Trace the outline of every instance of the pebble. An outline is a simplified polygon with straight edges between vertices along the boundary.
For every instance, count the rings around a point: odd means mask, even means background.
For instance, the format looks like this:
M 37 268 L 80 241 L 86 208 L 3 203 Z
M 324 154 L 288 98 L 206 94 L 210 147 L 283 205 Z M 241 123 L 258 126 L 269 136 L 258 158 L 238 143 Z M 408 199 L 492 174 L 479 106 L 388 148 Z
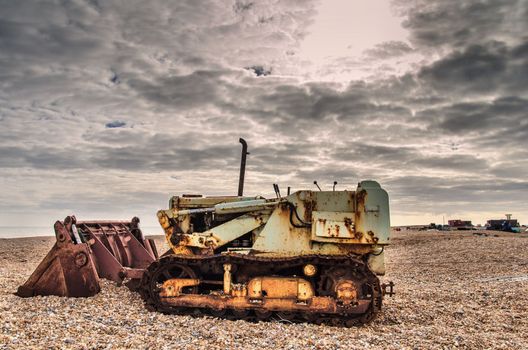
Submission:
M 231 321 L 214 318 L 166 315 L 146 311 L 139 295 L 102 279 L 102 290 L 98 295 L 88 298 L 37 297 L 24 299 L 13 295 L 19 285 L 23 283 L 54 243 L 54 238 L 38 238 L 0 239 L 0 255 L 7 257 L 0 266 L 0 349 L 205 349 L 209 350 L 222 349 L 434 349 L 468 348 L 527 349 L 528 339 L 528 281 L 524 279 L 500 278 L 506 276 L 522 276 L 528 274 L 528 242 L 527 235 L 497 233 L 497 238 L 482 240 L 470 232 L 402 231 L 393 233 L 391 246 L 386 249 L 387 275 L 382 278 L 382 282 L 395 281 L 396 296 L 385 298 L 382 313 L 369 325 L 353 328 L 340 328 L 322 325 L 269 322 L 250 323 L 243 321 Z M 158 236 L 155 243 L 164 251 L 164 240 Z

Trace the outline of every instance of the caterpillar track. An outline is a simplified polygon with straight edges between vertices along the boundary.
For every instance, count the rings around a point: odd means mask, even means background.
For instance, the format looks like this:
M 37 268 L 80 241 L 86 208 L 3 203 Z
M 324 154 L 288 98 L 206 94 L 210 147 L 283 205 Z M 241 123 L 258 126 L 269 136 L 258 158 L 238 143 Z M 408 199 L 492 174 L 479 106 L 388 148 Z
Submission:
M 310 255 L 287 257 L 270 257 L 229 253 L 204 256 L 168 255 L 151 264 L 141 280 L 139 291 L 148 310 L 169 314 L 188 315 L 207 315 L 229 319 L 243 319 L 249 321 L 259 321 L 274 320 L 290 322 L 307 322 L 349 327 L 370 322 L 382 308 L 382 293 L 379 280 L 360 257 L 346 256 Z M 266 294 L 276 293 L 282 286 L 296 279 L 308 282 L 314 293 L 313 297 L 298 301 L 297 295 L 288 295 L 281 298 L 275 298 Z M 253 282 L 260 278 L 275 281 L 277 290 L 264 293 L 262 297 L 253 299 L 247 292 Z M 335 288 L 344 284 L 343 280 L 353 283 L 357 292 L 353 300 L 342 296 Z M 166 289 L 171 289 L 169 279 L 185 285 L 178 295 L 167 296 Z M 230 271 L 233 281 L 229 282 L 234 290 L 225 294 L 225 266 L 230 266 Z M 317 272 L 308 277 L 302 274 L 304 266 L 313 266 Z

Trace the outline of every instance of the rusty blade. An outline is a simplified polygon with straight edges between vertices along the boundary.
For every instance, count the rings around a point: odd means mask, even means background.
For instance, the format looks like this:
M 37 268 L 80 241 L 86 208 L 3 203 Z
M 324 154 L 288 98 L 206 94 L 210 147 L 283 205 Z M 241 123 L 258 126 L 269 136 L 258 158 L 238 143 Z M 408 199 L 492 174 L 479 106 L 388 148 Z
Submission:
M 91 255 L 91 251 L 89 245 L 85 243 L 77 244 L 73 244 L 72 237 L 68 231 L 67 226 L 71 226 L 71 220 L 64 223 L 57 221 L 55 227 L 57 242 L 25 283 L 17 289 L 16 295 L 23 297 L 31 297 L 37 295 L 54 295 L 72 297 L 86 297 L 95 295 L 100 291 L 99 278 Z
M 72 297 L 86 297 L 96 295 L 100 290 L 99 278 L 105 278 L 116 282 L 120 284 L 126 280 L 129 287 L 136 288 L 145 270 L 157 257 L 157 251 L 153 241 L 149 239 L 145 239 L 138 225 L 140 219 L 134 218 L 130 221 L 90 221 L 78 222 L 74 216 L 67 216 L 63 222 L 57 221 L 54 227 L 57 241 L 50 251 L 25 283 L 19 287 L 16 294 L 22 297 L 29 297 L 37 295 L 54 295 Z

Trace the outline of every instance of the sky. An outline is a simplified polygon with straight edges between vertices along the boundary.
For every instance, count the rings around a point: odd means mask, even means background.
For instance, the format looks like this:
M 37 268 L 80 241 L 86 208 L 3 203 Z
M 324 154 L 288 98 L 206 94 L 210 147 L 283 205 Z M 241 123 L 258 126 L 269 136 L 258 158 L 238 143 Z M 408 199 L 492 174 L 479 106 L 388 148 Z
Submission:
M 528 0 L 461 1 L 457 0 L 327 0 L 323 1 L 301 0 L 181 0 L 176 2 L 128 0 L 0 1 L 0 226 L 52 226 L 54 221 L 74 213 L 78 219 L 128 219 L 138 215 L 146 226 L 156 226 L 156 211 L 167 207 L 170 196 L 185 193 L 236 195 L 240 152 L 239 136 L 249 143 L 245 194 L 273 196 L 272 182 L 295 190 L 312 188 L 315 179 L 327 190 L 337 181 L 337 189 L 354 190 L 359 180 L 376 179 L 389 192 L 392 225 L 441 223 L 443 219 L 469 219 L 476 224 L 509 213 L 525 224 L 528 220 Z

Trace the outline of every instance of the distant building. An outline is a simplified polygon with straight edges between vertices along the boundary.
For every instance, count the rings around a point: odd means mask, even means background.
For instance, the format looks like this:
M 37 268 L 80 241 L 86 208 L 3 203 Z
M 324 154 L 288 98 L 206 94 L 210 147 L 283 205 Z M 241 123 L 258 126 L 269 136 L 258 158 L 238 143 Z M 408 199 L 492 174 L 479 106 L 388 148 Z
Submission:
M 486 228 L 489 230 L 497 230 L 511 232 L 521 232 L 520 226 L 518 221 L 516 220 L 518 219 L 512 219 L 512 214 L 505 214 L 506 218 L 507 219 L 491 219 L 487 221 Z
M 473 225 L 471 221 L 456 219 L 452 220 L 448 220 L 448 223 L 449 227 L 454 228 L 460 230 L 468 229 L 472 229 L 473 227 Z
M 486 228 L 490 230 L 501 230 L 510 231 L 511 229 L 512 228 L 519 227 L 519 224 L 517 219 L 492 219 L 487 221 Z

